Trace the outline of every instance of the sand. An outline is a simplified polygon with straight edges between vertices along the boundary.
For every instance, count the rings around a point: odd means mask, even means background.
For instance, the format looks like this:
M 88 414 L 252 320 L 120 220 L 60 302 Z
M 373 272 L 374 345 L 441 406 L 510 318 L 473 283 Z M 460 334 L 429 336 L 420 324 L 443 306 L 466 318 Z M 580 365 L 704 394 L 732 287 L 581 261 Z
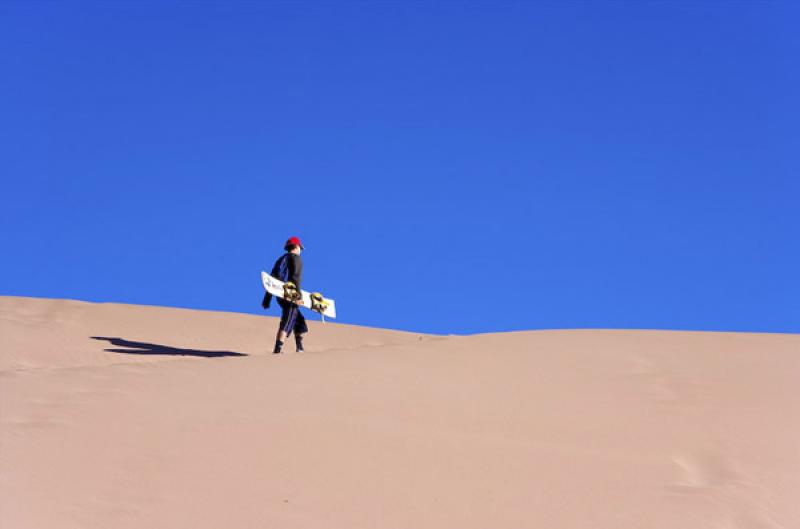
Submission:
M 230 313 L 0 296 L 0 528 L 215 528 L 357 528 L 751 529 L 800 528 L 800 335 L 626 330 L 561 330 L 457 336 L 432 336 L 312 321 L 305 354 L 270 355 L 276 319 Z

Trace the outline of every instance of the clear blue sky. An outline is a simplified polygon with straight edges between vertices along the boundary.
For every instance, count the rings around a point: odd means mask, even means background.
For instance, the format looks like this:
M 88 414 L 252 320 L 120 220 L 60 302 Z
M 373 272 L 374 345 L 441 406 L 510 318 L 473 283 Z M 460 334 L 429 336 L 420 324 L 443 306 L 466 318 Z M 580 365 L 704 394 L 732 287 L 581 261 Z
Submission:
M 305 286 L 337 298 L 342 322 L 421 331 L 456 333 L 553 328 L 630 328 L 800 332 L 800 31 L 800 9 L 796 2 L 101 2 L 0 2 L 0 250 L 0 294 L 121 302 L 261 313 L 259 271 L 270 267 L 288 235 L 299 235 L 307 245 Z

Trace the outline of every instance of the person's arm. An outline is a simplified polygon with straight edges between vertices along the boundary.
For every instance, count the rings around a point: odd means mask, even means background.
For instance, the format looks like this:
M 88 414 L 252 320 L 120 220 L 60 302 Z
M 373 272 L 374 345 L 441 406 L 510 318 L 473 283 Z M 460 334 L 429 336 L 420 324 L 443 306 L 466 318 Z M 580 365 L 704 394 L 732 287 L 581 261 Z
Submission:
M 289 265 L 289 281 L 293 282 L 299 291 L 301 289 L 302 277 L 303 265 L 302 260 L 300 256 L 295 254 L 291 254 Z
M 299 255 L 294 254 L 290 254 L 289 263 L 289 270 L 288 281 L 291 281 L 296 287 L 299 292 L 301 290 L 302 274 L 302 269 L 303 267 L 302 260 Z M 298 304 L 302 304 L 302 297 Z

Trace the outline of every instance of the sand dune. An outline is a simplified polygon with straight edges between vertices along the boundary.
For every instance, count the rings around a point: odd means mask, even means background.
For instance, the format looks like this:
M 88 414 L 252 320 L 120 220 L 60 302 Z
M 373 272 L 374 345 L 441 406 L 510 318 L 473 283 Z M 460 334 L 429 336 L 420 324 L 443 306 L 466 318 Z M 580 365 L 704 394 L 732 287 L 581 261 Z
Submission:
M 312 322 L 307 354 L 269 355 L 276 320 L 252 315 L 0 296 L 0 526 L 4 528 L 450 528 L 751 529 L 800 528 L 800 335 L 606 330 L 543 331 L 466 336 L 435 336 Z

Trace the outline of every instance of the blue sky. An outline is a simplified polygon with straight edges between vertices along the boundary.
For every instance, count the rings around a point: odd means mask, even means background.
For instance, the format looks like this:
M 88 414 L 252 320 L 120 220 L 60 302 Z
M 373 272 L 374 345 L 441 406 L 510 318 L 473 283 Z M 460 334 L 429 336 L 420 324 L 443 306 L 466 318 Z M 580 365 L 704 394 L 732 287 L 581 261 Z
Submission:
M 800 33 L 800 10 L 794 2 L 144 2 L 138 3 L 0 2 L 0 179 L 0 294 L 79 299 L 261 313 L 259 271 L 270 267 L 288 235 L 299 235 L 307 245 L 305 286 L 336 298 L 341 322 L 428 332 L 459 333 L 558 328 L 625 328 L 800 332 L 800 162 Z

